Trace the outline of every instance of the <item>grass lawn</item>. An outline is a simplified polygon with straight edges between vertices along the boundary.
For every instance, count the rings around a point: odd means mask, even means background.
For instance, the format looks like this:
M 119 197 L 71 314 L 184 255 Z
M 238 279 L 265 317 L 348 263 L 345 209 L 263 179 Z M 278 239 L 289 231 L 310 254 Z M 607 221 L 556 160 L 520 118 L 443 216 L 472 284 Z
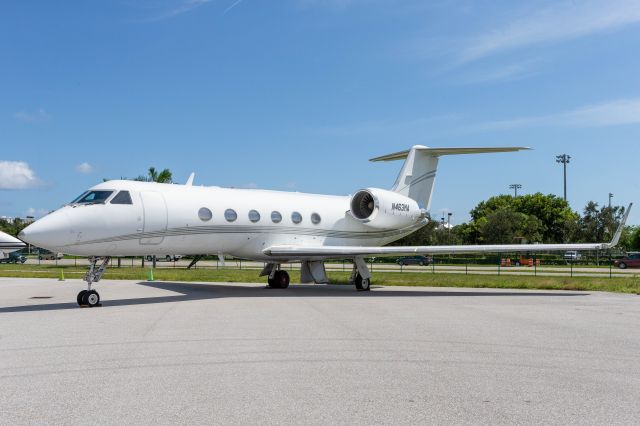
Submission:
M 467 275 L 442 273 L 431 274 L 407 272 L 399 273 L 395 272 L 387 273 L 373 271 L 372 285 L 397 286 L 461 287 L 476 288 L 500 288 L 562 290 L 605 291 L 629 293 L 640 293 L 640 277 L 635 276 L 622 278 L 594 277 L 517 276 L 477 275 L 471 274 Z M 154 269 L 154 279 L 158 281 L 243 282 L 266 282 L 265 277 L 258 277 L 259 270 L 215 269 L 207 269 L 201 268 L 190 270 L 174 268 Z M 59 278 L 62 271 L 67 279 L 81 279 L 86 271 L 86 267 L 42 265 L 0 265 L 0 277 L 24 277 Z M 137 267 L 109 267 L 103 278 L 112 279 L 146 280 L 149 269 Z M 328 272 L 331 284 L 348 284 L 349 272 Z M 300 276 L 299 271 L 293 270 L 290 274 L 292 283 L 299 282 Z

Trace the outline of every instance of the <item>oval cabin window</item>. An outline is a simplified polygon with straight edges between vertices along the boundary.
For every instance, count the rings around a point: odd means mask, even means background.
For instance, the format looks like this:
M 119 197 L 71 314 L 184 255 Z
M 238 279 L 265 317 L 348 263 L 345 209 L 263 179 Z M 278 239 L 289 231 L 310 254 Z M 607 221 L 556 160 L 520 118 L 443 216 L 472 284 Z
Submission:
M 248 214 L 249 220 L 254 223 L 258 222 L 260 219 L 260 215 L 258 211 L 254 210 L 250 210 Z
M 198 216 L 200 219 L 201 220 L 206 222 L 212 219 L 212 214 L 211 210 L 205 207 L 201 207 L 198 212 Z
M 227 209 L 224 214 L 225 219 L 229 222 L 234 222 L 237 218 L 237 213 L 232 209 Z
M 291 216 L 291 219 L 294 224 L 298 224 L 302 222 L 302 215 L 298 212 L 293 212 Z

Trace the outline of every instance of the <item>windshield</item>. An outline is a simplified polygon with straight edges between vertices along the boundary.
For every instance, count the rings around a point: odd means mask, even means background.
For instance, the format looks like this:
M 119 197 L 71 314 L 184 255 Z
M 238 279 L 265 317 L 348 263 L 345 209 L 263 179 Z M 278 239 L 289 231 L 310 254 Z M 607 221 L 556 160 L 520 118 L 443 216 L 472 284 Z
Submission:
M 94 191 L 88 191 L 83 194 L 79 197 L 74 200 L 71 204 L 93 204 L 104 203 L 114 191 L 102 190 L 98 190 Z
M 88 191 L 85 191 L 82 193 L 72 201 L 68 204 L 74 204 L 76 203 L 88 193 Z

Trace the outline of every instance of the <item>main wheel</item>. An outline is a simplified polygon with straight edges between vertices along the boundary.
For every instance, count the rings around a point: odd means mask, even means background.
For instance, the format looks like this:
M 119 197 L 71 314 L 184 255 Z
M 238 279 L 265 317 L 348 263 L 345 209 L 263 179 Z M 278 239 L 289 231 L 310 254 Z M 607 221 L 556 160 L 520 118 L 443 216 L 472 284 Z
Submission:
M 355 286 L 358 291 L 369 291 L 370 289 L 370 279 L 366 279 L 364 278 L 359 274 L 357 274 L 354 282 Z
M 275 282 L 277 288 L 281 288 L 283 289 L 288 288 L 290 282 L 290 278 L 288 272 L 283 270 L 279 270 L 281 271 L 277 271 L 274 278 Z
M 77 301 L 78 305 L 83 306 L 81 305 L 86 305 L 86 295 L 88 292 L 87 290 L 83 290 L 79 292 L 77 296 Z
M 618 265 L 619 268 L 621 269 L 625 269 L 627 268 L 627 264 L 623 262 L 620 262 Z
M 92 291 L 88 291 L 84 298 L 88 306 L 93 307 L 97 306 L 99 304 L 100 300 L 99 294 L 94 290 L 90 290 Z

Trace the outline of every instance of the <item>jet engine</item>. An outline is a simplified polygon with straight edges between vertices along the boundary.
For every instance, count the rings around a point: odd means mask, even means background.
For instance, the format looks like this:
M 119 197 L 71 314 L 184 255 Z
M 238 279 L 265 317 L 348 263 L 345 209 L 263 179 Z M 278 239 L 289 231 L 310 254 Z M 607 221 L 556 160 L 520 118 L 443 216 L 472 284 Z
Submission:
M 395 228 L 399 228 L 411 225 L 424 216 L 425 214 L 414 200 L 394 192 L 375 188 L 368 188 L 360 190 L 353 195 L 350 202 L 350 213 L 353 218 L 369 227 L 378 229 Z

